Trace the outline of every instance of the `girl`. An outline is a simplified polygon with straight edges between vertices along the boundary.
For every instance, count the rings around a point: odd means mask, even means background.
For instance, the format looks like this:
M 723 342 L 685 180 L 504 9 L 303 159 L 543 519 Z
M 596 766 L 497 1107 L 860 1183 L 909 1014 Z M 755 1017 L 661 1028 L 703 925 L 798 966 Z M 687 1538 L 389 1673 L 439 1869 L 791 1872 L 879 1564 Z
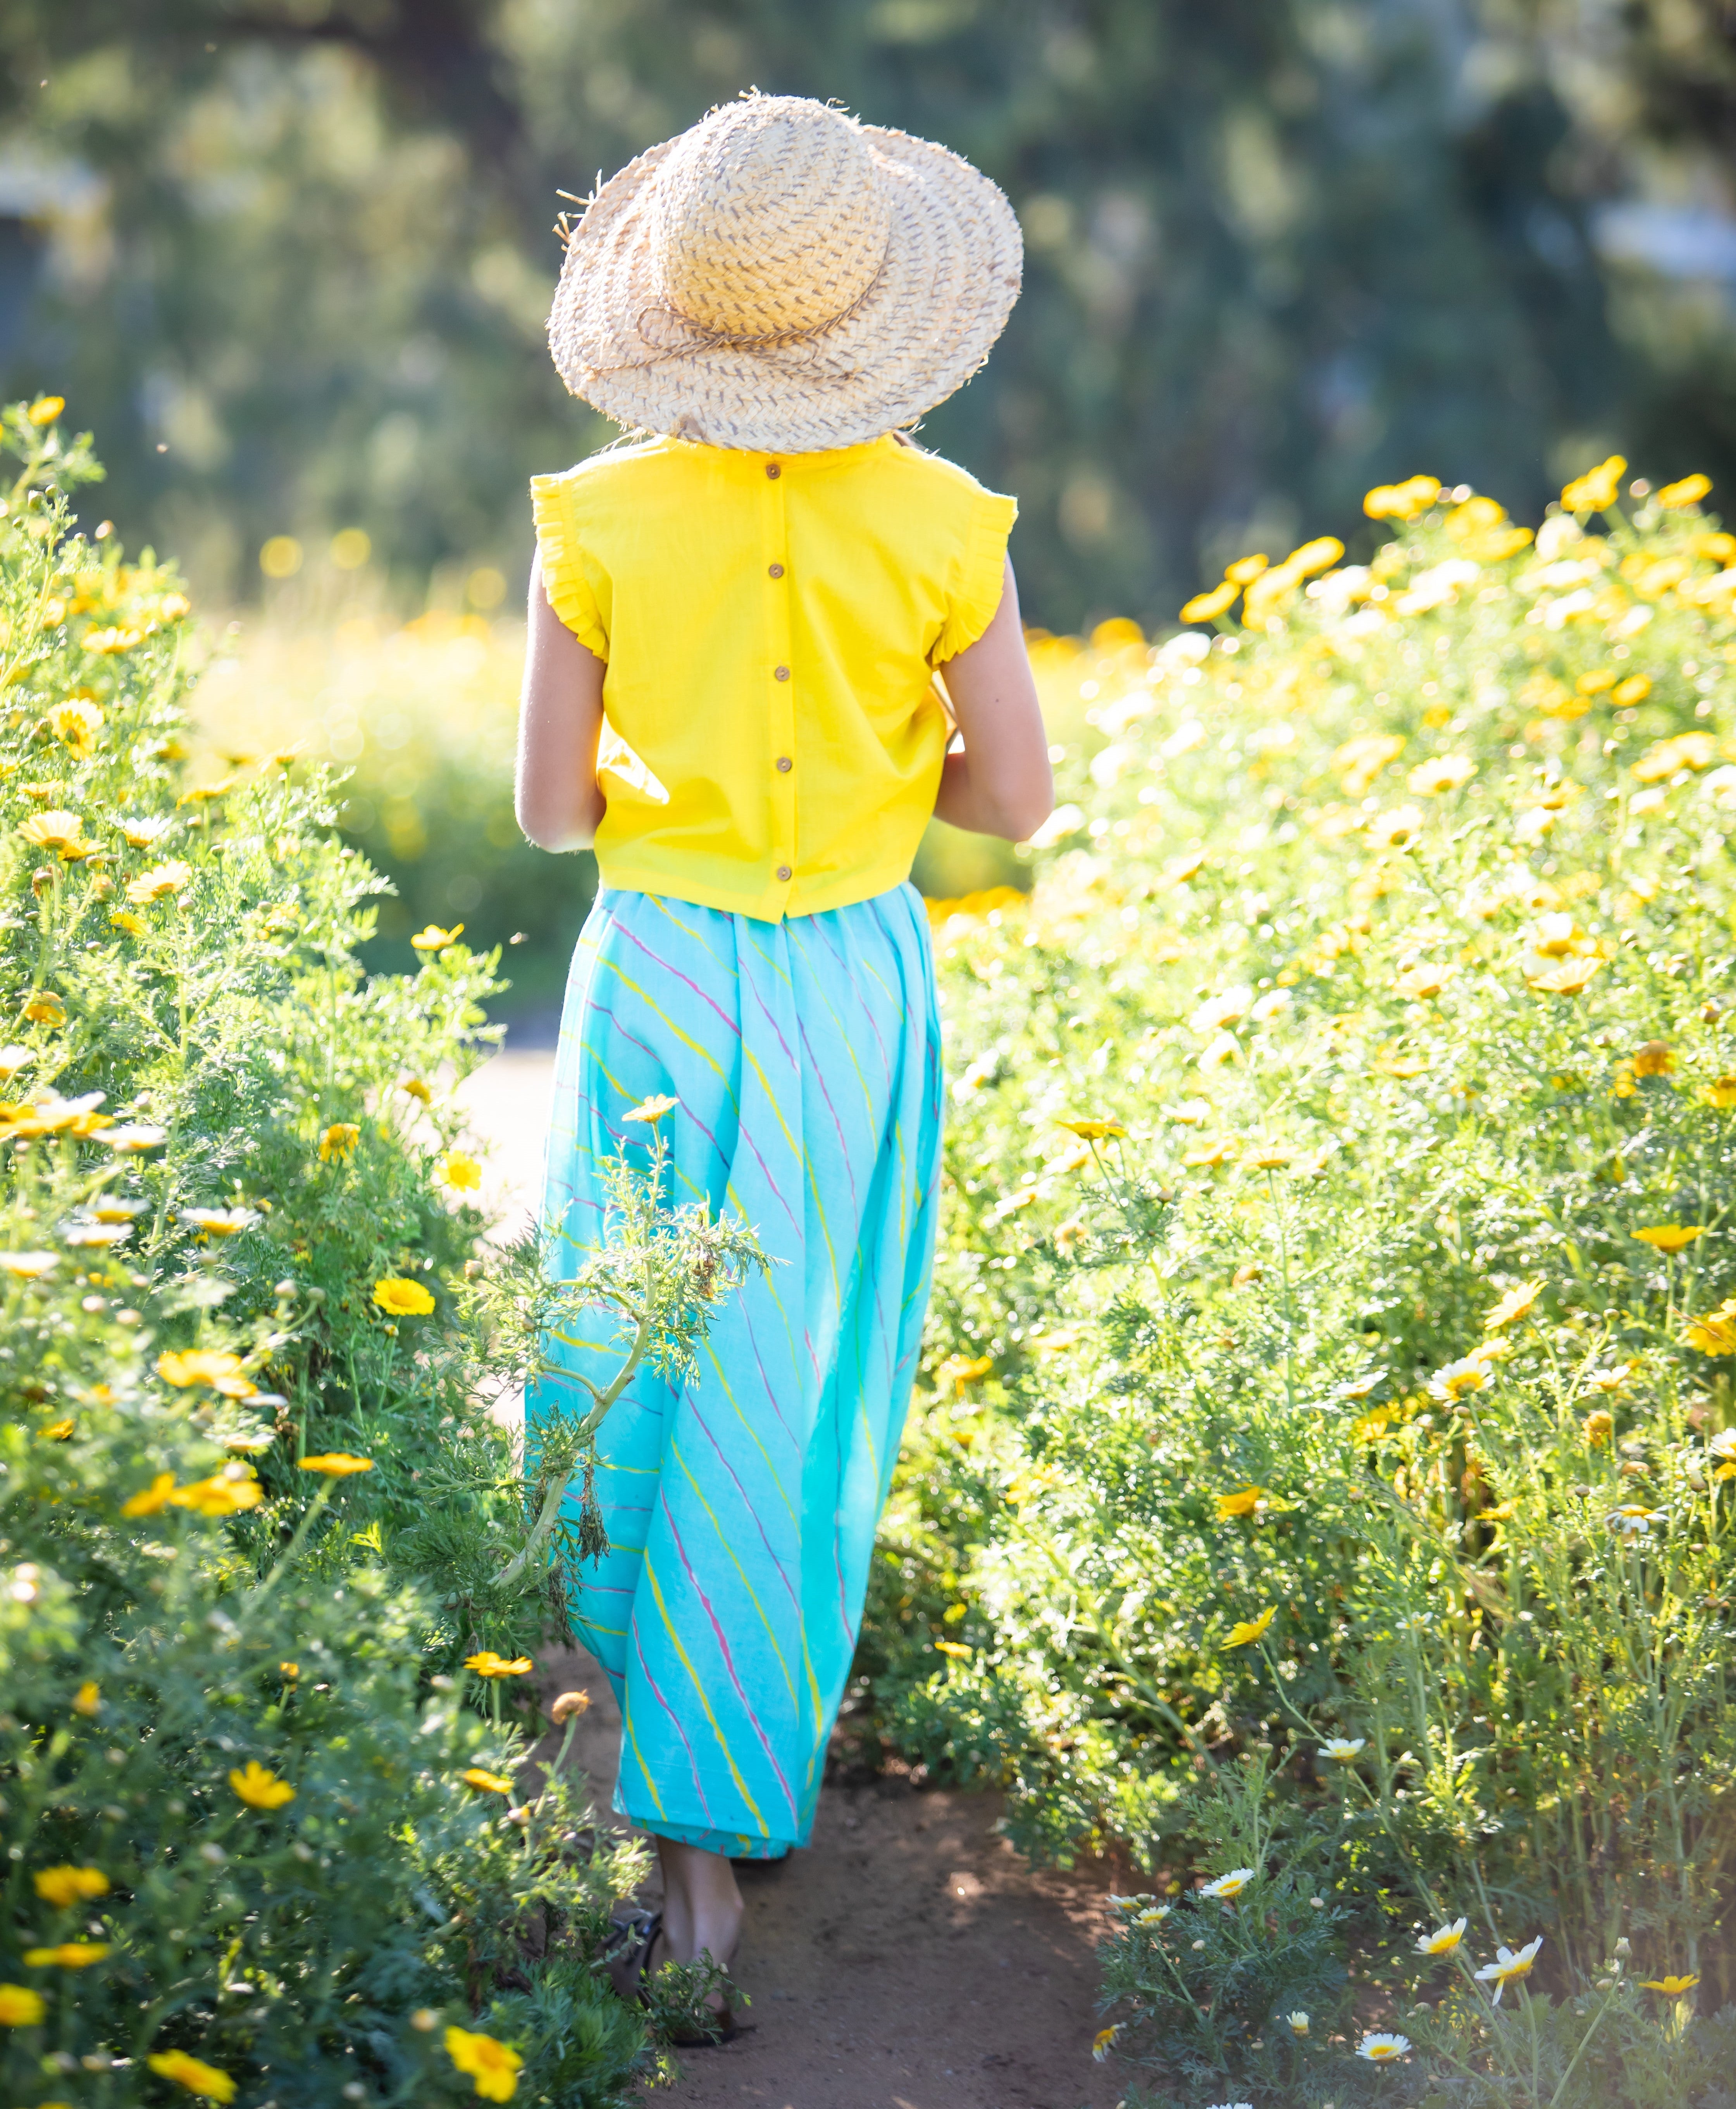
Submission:
M 537 537 L 517 775 L 517 816 L 530 840 L 555 852 L 595 846 L 602 885 L 575 954 L 561 1028 L 543 1218 L 556 1271 L 570 1274 L 602 1238 L 602 1175 L 642 1101 L 665 1096 L 678 1194 L 745 1217 L 774 1262 L 719 1318 L 691 1384 L 636 1381 L 602 1427 L 596 1482 L 611 1549 L 582 1578 L 575 1625 L 609 1674 L 625 1721 L 616 1809 L 658 1839 L 665 1908 L 644 1926 L 638 1962 L 733 1958 L 742 1908 L 731 1860 L 777 1858 L 808 1839 L 918 1352 L 936 1228 L 941 1104 L 940 1042 L 925 915 L 908 873 L 931 812 L 963 829 L 1022 839 L 1049 814 L 1052 779 L 1005 547 L 1017 508 L 902 436 L 982 364 L 1019 290 L 1020 235 L 1002 193 L 947 151 L 806 100 L 753 95 L 643 156 L 600 189 L 570 237 L 549 328 L 553 359 L 570 389 L 642 436 L 532 485 Z M 602 1337 L 562 1337 L 526 1407 L 530 1424 L 611 1362 Z

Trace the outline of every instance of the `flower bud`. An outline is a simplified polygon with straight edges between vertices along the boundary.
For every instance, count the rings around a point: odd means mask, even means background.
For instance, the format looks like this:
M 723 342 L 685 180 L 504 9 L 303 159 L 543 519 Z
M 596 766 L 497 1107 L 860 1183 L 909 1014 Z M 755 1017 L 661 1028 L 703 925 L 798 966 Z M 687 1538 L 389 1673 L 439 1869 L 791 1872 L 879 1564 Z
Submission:
M 557 1725 L 562 1724 L 587 1710 L 590 1704 L 589 1695 L 584 1691 L 570 1691 L 561 1694 L 555 1699 L 551 1708 L 551 1718 Z

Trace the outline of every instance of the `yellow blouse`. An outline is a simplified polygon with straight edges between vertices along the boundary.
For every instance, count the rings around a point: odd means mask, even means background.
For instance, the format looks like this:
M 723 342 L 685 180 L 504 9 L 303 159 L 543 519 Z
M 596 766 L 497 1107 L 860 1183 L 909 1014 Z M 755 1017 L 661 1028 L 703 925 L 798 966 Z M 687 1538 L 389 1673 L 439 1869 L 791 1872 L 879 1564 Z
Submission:
M 595 843 L 603 884 L 672 896 L 771 921 L 865 900 L 904 881 L 932 811 L 950 728 L 931 671 L 981 636 L 998 607 L 1015 501 L 989 493 L 959 467 L 886 437 L 844 449 L 773 456 L 662 438 L 606 453 L 531 484 L 545 590 L 560 619 L 607 666 L 598 771 L 607 806 Z

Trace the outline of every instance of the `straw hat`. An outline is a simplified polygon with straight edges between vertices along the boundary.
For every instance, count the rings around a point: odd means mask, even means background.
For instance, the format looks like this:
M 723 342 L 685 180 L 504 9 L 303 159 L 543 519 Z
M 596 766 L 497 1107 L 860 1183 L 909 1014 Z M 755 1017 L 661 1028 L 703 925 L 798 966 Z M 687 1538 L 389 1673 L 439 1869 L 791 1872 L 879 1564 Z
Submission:
M 624 424 L 724 447 L 778 453 L 853 445 L 907 424 L 953 393 L 982 365 L 1020 291 L 1022 243 L 1012 207 L 993 183 L 944 147 L 857 120 L 814 100 L 752 93 L 641 156 L 599 189 L 572 230 L 549 323 L 551 355 L 570 391 Z

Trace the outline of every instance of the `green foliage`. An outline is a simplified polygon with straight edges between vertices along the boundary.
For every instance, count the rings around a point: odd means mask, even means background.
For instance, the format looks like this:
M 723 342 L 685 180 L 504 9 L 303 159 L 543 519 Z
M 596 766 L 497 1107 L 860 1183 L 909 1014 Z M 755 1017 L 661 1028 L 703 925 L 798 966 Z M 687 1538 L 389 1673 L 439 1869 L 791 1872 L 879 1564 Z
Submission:
M 1340 2044 L 1321 2043 L 1314 2016 L 1306 2038 L 1297 2039 L 1283 2018 L 1230 2085 L 1251 2098 L 1249 2109 L 1373 2109 L 1373 2105 L 1402 2105 L 1402 2109 L 1506 2109 L 1517 2102 L 1531 2109 L 1729 2109 L 1732 2061 L 1736 2057 L 1736 2008 L 1728 2008 L 1681 2034 L 1670 2018 L 1661 2024 L 1657 1998 L 1621 1976 L 1575 1999 L 1552 2002 L 1534 1997 L 1492 2012 L 1481 1999 L 1449 1994 L 1438 2007 L 1406 2016 L 1409 2050 L 1389 2063 L 1373 2064 Z M 1188 2109 L 1226 2085 L 1221 2066 L 1182 2057 L 1175 2062 L 1191 2091 L 1184 2094 L 1130 2084 L 1126 2109 Z
M 570 1373 L 591 1400 L 583 1412 L 552 1402 L 537 1416 L 529 1461 L 536 1521 L 526 1545 L 502 1578 L 507 1583 L 546 1560 L 561 1590 L 580 1587 L 582 1563 L 609 1550 L 605 1526 L 594 1493 L 596 1438 L 604 1420 L 642 1366 L 678 1385 L 692 1378 L 712 1321 L 753 1271 L 771 1267 L 751 1228 L 740 1217 L 713 1217 L 707 1201 L 672 1204 L 670 1149 L 659 1123 L 679 1102 L 664 1098 L 646 1102 L 625 1116 L 648 1124 L 652 1136 L 641 1163 L 625 1144 L 604 1174 L 604 1244 L 564 1280 L 553 1277 L 559 1255 L 543 1253 L 537 1234 L 530 1232 L 507 1256 L 507 1274 L 485 1298 L 498 1338 L 516 1343 L 508 1365 L 525 1385 L 539 1380 L 549 1365 L 549 1344 L 588 1311 L 613 1322 L 620 1359 L 606 1384 L 576 1368 Z M 579 1521 L 575 1525 L 561 1515 L 576 1474 L 580 1482 Z
M 1228 1891 L 1214 1896 L 1210 1885 L 1182 1904 L 1143 1894 L 1121 1900 L 1121 1923 L 1103 1945 L 1104 1996 L 1133 2030 L 1161 2039 L 1172 2062 L 1185 2076 L 1207 2083 L 1227 2068 L 1246 2068 L 1261 2084 L 1277 2091 L 1296 2084 L 1307 2031 L 1345 2011 L 1345 1972 L 1334 1933 L 1341 1914 L 1326 1908 L 1306 1832 L 1269 1793 L 1268 1751 L 1242 1753 L 1242 1764 L 1207 1774 L 1177 1813 L 1197 1844 L 1201 1870 Z M 1283 1872 L 1269 1878 L 1263 1872 L 1278 1850 L 1283 1854 Z
M 642 1364 L 674 1384 L 685 1384 L 698 1368 L 698 1349 L 713 1321 L 752 1271 L 769 1272 L 772 1262 L 742 1217 L 714 1217 L 706 1200 L 671 1204 L 669 1148 L 658 1122 L 676 1108 L 673 1099 L 659 1099 L 633 1109 L 626 1118 L 649 1122 L 652 1136 L 643 1165 L 625 1146 L 609 1167 L 603 1187 L 603 1244 L 568 1280 L 553 1285 L 535 1320 L 538 1344 L 584 1311 L 613 1320 L 621 1358 L 607 1384 L 597 1384 L 581 1368 L 573 1373 L 592 1400 L 584 1414 L 556 1405 L 539 1417 L 533 1455 L 539 1516 L 529 1548 L 548 1544 L 557 1574 L 576 1585 L 581 1562 L 611 1550 L 594 1489 L 597 1431 Z M 558 1516 L 575 1471 L 580 1475 L 580 1519 L 573 1525 Z
M 524 2045 L 538 2090 L 527 2099 L 551 2109 L 615 2109 L 620 2079 L 634 2070 L 643 2033 L 639 2020 L 618 2002 L 599 2002 L 593 1979 L 569 1959 L 538 1972 L 526 1990 L 507 1993 L 493 2002 L 486 2017 L 487 2029 L 501 2039 Z
M 473 1682 L 460 1658 L 489 1646 L 516 1655 L 548 1630 L 550 1594 L 539 1569 L 502 1581 L 527 1542 L 525 1487 L 509 1436 L 477 1403 L 502 1372 L 470 1305 L 480 1218 L 462 1202 L 451 1086 L 486 1049 L 494 960 L 432 944 L 414 978 L 367 980 L 357 963 L 377 880 L 332 835 L 330 782 L 271 761 L 206 796 L 182 790 L 183 596 L 168 570 L 72 533 L 65 492 L 95 466 L 43 406 L 4 413 L 4 445 L 21 463 L 0 511 L 0 1837 L 9 1856 L 0 1923 L 0 2097 L 119 2109 L 169 2095 L 147 2061 L 181 2053 L 278 2109 L 474 2098 L 445 2050 L 443 2026 L 498 2011 L 530 2101 L 613 2103 L 647 2064 L 646 2033 L 598 1975 L 611 1901 L 639 1879 L 643 1853 L 599 1842 L 565 1790 L 521 1771 L 525 1727 L 511 1673 Z
M 400 972 L 417 964 L 411 939 L 426 926 L 462 924 L 473 951 L 510 946 L 511 988 L 493 1008 L 514 1021 L 557 1010 L 575 938 L 594 888 L 595 862 L 588 853 L 555 860 L 524 839 L 512 811 L 516 705 L 524 656 L 523 621 L 431 608 L 402 623 L 384 612 L 374 584 L 310 557 L 300 576 L 277 587 L 261 619 L 233 625 L 201 681 L 194 702 L 199 737 L 194 774 L 222 775 L 233 755 L 294 747 L 308 765 L 331 764 L 344 784 L 337 817 L 345 837 L 394 883 L 362 955 L 371 970 Z
M 1554 2099 L 1551 2051 L 1515 2093 L 1509 2008 L 1573 2054 L 1573 2007 L 1625 1938 L 1639 1976 L 1697 1976 L 1702 2015 L 1732 1992 L 1723 1922 L 1736 1864 L 1736 1694 L 1729 1678 L 1736 1424 L 1731 1395 L 1736 894 L 1727 839 L 1736 773 L 1736 544 L 1680 490 L 1622 509 L 1615 467 L 1532 536 L 1468 493 L 1404 498 L 1413 522 L 1361 567 L 1327 541 L 1272 569 L 1217 639 L 1192 631 L 1149 653 L 1125 625 L 1035 654 L 1066 762 L 1035 892 L 933 906 L 954 1073 L 928 1413 L 903 1466 L 877 1569 L 872 1647 L 885 1732 L 933 1767 L 1004 1786 L 1014 1841 L 1055 1858 L 1113 1840 L 1148 1868 L 1219 1873 L 1238 1849 L 1260 1885 L 1198 1952 L 1172 1953 L 1202 1899 L 1111 1945 L 1110 1984 L 1131 2009 L 1116 2048 L 1234 2094 L 1290 2100 L 1270 2016 L 1315 1956 L 1297 1899 L 1319 1894 L 1348 1986 L 1309 2041 L 1395 2025 L 1441 2101 L 1482 2101 L 1454 2058 L 1531 2104 Z M 1608 2016 L 1574 2086 L 1613 2057 L 1645 2101 L 1689 2102 L 1716 2066 L 1707 2022 L 1689 2019 L 1666 2053 L 1648 1992 Z M 1442 1980 L 1413 1942 L 1463 1915 L 1476 1962 L 1543 1935 L 1534 1979 L 1567 2007 L 1489 2006 L 1489 1980 L 1429 2011 Z M 1267 1846 L 1228 1845 L 1225 1780 L 1272 1753 Z M 1299 2099 L 1359 2099 L 1337 2071 Z

